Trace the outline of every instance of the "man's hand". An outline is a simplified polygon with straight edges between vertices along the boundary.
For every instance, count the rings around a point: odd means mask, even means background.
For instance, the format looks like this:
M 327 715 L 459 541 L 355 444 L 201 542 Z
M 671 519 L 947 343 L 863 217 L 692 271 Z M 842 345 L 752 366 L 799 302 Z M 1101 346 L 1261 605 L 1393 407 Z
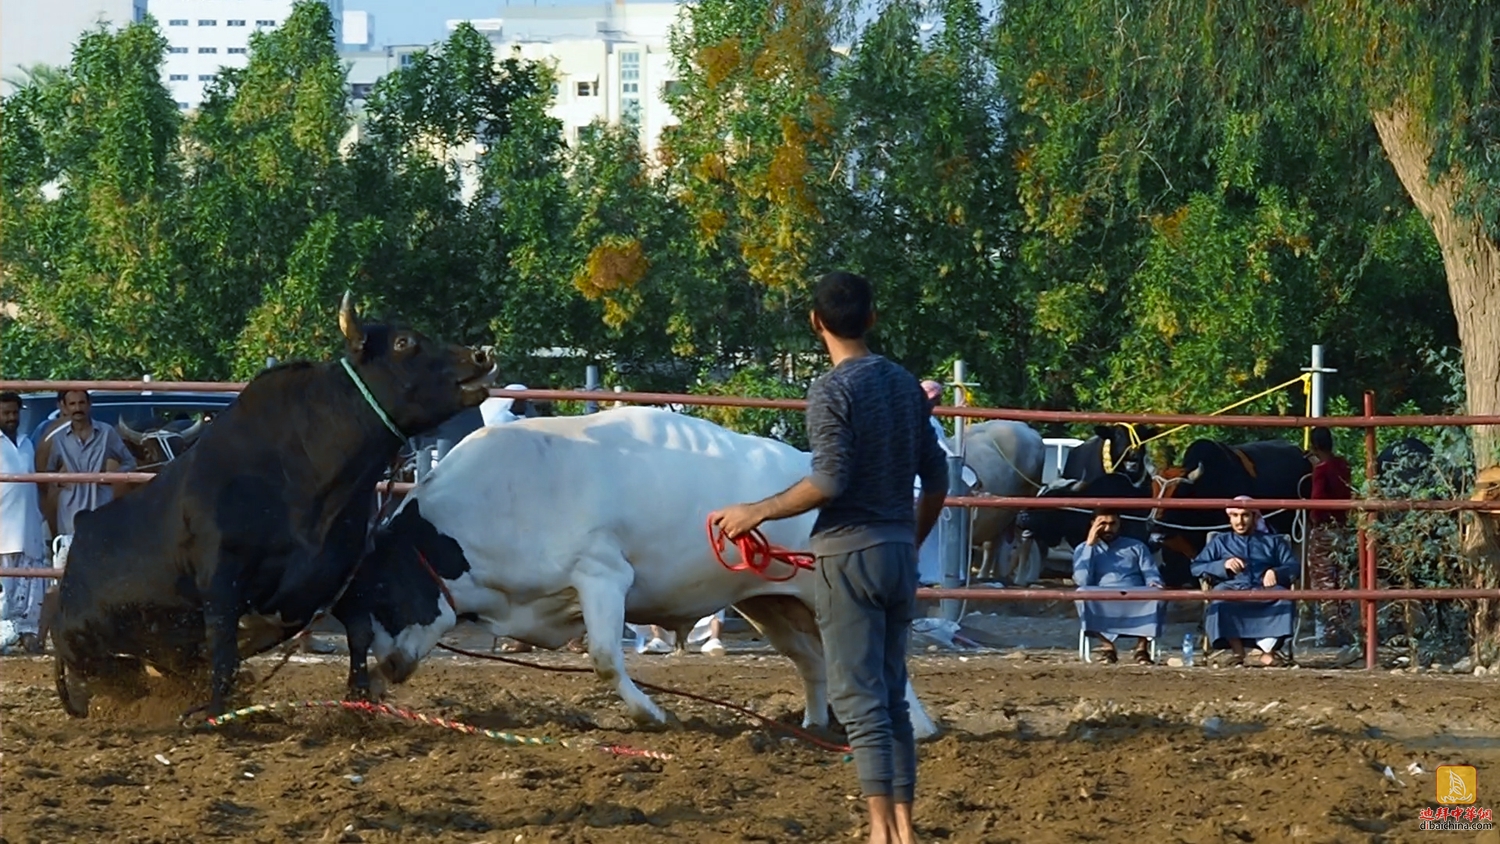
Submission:
M 1277 577 L 1274 570 L 1267 570 L 1262 579 L 1263 585 L 1268 588 L 1273 587 L 1277 585 Z
M 1232 557 L 1225 561 L 1225 570 L 1233 574 L 1237 574 L 1245 570 L 1246 566 L 1245 562 L 1240 558 L 1236 557 Z
M 1101 521 L 1097 520 L 1091 524 L 1086 540 L 1086 545 L 1096 545 L 1100 543 L 1099 534 L 1104 525 Z
M 728 538 L 732 540 L 757 528 L 766 519 L 759 504 L 742 504 L 733 505 L 710 514 L 711 523 L 724 531 Z

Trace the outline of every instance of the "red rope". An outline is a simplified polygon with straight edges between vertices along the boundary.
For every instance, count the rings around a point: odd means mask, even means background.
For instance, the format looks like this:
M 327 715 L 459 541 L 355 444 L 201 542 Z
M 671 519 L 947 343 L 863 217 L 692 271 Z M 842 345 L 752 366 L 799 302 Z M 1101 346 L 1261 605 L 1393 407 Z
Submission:
M 709 541 L 718 562 L 731 572 L 752 571 L 763 579 L 773 582 L 783 582 L 794 577 L 799 569 L 813 569 L 815 565 L 815 555 L 804 552 L 796 552 L 771 544 L 759 530 L 751 530 L 732 541 L 738 550 L 742 561 L 739 565 L 727 562 L 723 553 L 728 539 L 727 534 L 721 528 L 716 531 L 711 516 L 706 525 Z M 793 567 L 785 576 L 776 577 L 766 573 L 773 562 L 781 562 Z
M 786 732 L 815 746 L 829 751 L 847 753 L 851 750 L 849 746 L 831 743 L 801 729 L 729 702 L 657 685 L 633 678 L 637 686 L 660 693 L 678 696 L 731 710 L 756 720 L 766 725 Z M 451 652 L 477 659 L 495 661 L 519 666 L 561 673 L 593 673 L 593 668 L 561 666 L 551 666 L 505 657 L 469 651 L 439 642 L 438 647 Z

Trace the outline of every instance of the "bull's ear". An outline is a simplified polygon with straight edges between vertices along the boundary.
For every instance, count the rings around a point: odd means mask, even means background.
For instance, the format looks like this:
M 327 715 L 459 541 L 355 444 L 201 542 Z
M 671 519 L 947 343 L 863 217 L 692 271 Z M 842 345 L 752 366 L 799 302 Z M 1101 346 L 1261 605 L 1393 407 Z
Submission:
M 362 353 L 364 345 L 364 335 L 359 326 L 357 318 L 352 302 L 352 297 L 350 291 L 346 290 L 341 303 L 338 317 L 340 330 L 346 341 L 350 354 L 357 356 Z
M 1100 425 L 1095 427 L 1094 431 L 1095 435 L 1104 440 L 1108 440 L 1113 432 L 1113 426 L 1105 425 Z

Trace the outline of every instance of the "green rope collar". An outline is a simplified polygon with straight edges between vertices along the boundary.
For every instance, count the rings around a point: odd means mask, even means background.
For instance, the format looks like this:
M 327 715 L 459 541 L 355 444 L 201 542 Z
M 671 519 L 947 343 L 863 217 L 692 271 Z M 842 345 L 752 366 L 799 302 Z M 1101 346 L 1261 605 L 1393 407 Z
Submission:
M 340 362 L 370 407 L 389 430 L 399 439 L 404 442 L 408 439 L 397 427 L 380 405 L 366 385 L 362 380 L 347 358 L 342 358 Z

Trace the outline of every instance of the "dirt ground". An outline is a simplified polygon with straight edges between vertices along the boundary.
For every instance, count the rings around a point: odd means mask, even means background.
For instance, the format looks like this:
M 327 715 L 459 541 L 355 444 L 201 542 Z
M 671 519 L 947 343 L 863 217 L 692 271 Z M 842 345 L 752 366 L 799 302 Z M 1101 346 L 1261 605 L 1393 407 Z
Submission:
M 566 674 L 434 655 L 388 702 L 427 714 L 536 737 L 586 739 L 672 753 L 673 760 L 633 758 L 562 746 L 518 747 L 421 723 L 316 710 L 265 713 L 197 733 L 175 726 L 180 704 L 136 706 L 74 721 L 63 714 L 53 688 L 50 656 L 0 659 L 0 842 L 622 842 L 753 842 L 852 841 L 865 833 L 852 763 L 724 709 L 655 693 L 682 726 L 659 733 L 628 729 L 620 702 L 589 674 Z M 1500 811 L 1500 700 L 1494 676 L 1389 673 L 1309 667 L 1293 669 L 1228 669 L 1085 665 L 1056 646 L 961 655 L 918 653 L 911 661 L 916 689 L 945 734 L 921 746 L 917 816 L 921 840 L 964 842 L 1295 842 L 1430 841 L 1417 816 L 1434 803 L 1434 771 L 1440 763 L 1478 767 L 1478 805 Z M 800 683 L 788 661 L 741 638 L 724 657 L 629 655 L 635 678 L 731 701 L 798 724 Z M 343 656 L 299 656 L 253 696 L 258 703 L 337 697 L 344 686 Z M 1437 832 L 1437 840 L 1500 844 L 1500 832 Z M 553 666 L 582 666 L 585 657 L 551 652 L 525 657 Z M 466 645 L 488 650 L 489 638 L 469 636 Z M 261 657 L 250 664 L 263 675 L 273 662 Z

